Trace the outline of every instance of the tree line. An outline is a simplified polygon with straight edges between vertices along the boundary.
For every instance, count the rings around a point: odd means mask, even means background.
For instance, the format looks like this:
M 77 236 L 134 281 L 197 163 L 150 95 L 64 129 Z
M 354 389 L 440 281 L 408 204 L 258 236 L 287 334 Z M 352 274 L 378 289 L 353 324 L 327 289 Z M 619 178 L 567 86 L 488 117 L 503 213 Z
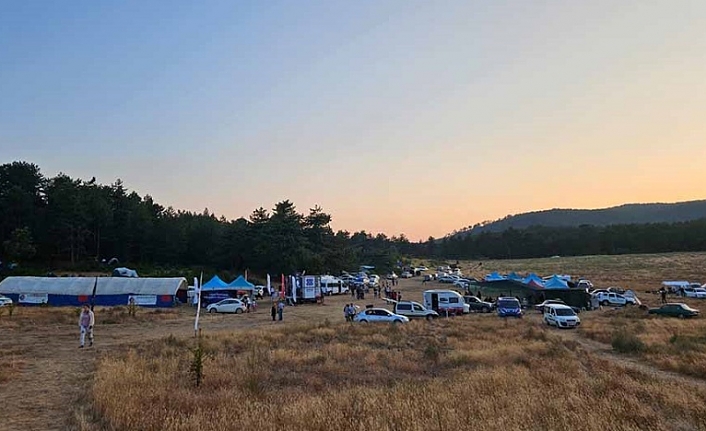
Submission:
M 653 253 L 706 250 L 706 219 L 675 223 L 630 224 L 605 226 L 551 227 L 538 226 L 472 235 L 456 235 L 437 240 L 431 237 L 427 241 L 411 242 L 403 235 L 389 237 L 382 233 L 335 231 L 329 226 L 333 217 L 318 206 L 300 214 L 293 203 L 287 200 L 277 203 L 273 209 L 256 208 L 249 217 L 232 220 L 216 216 L 207 209 L 200 213 L 178 210 L 158 204 L 148 195 L 143 197 L 126 189 L 120 179 L 109 185 L 98 184 L 94 178 L 86 181 L 60 174 L 51 178 L 44 177 L 37 165 L 25 162 L 12 162 L 0 166 L 0 261 L 29 263 L 49 269 L 89 269 L 115 257 L 123 264 L 140 266 L 197 267 L 240 273 L 248 270 L 256 274 L 292 273 L 303 270 L 313 273 L 339 273 L 343 270 L 354 270 L 361 265 L 375 265 L 380 273 L 392 270 L 410 256 L 431 261 L 449 259 L 500 259 L 603 254 Z
M 158 205 L 149 195 L 143 197 L 126 189 L 120 179 L 109 185 L 98 184 L 94 178 L 88 181 L 73 178 L 61 173 L 52 178 L 45 178 L 37 165 L 25 162 L 14 162 L 0 165 L 0 242 L 2 249 L 0 260 L 40 263 L 47 268 L 85 268 L 116 258 L 123 264 L 139 265 L 198 266 L 219 270 L 257 273 L 292 273 L 303 270 L 313 273 L 338 273 L 342 270 L 352 270 L 363 264 L 374 265 L 382 271 L 391 270 L 404 254 L 412 254 L 412 245 L 403 235 L 389 238 L 383 234 L 373 235 L 364 231 L 352 233 L 340 230 L 335 233 L 330 226 L 332 217 L 318 206 L 303 214 L 297 212 L 295 204 L 287 200 L 277 203 L 272 210 L 256 208 L 249 217 L 232 220 L 217 217 L 206 208 L 201 214 Z

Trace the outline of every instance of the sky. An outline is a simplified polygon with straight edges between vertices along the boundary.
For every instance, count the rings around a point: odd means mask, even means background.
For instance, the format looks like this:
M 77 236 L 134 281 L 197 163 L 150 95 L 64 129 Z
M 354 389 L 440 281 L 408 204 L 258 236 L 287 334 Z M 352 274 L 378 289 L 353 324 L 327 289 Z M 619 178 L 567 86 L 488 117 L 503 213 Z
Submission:
M 303 214 L 317 204 L 333 216 L 332 228 L 406 236 L 413 240 L 439 237 L 469 225 L 527 211 L 555 208 L 596 208 L 636 202 L 675 202 L 706 197 L 706 1 L 619 1 L 472 1 L 357 0 L 287 1 L 43 1 L 7 0 L 0 2 L 0 164 L 20 159 L 38 164 L 46 177 L 61 173 L 109 184 L 120 178 L 128 188 L 177 209 L 212 212 L 234 219 L 289 198 Z

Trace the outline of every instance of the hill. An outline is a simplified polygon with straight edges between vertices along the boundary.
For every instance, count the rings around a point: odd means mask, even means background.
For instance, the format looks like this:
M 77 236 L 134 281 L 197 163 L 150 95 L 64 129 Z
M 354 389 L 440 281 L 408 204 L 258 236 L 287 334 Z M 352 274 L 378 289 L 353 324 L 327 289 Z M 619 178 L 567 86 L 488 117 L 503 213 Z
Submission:
M 588 210 L 584 209 L 555 209 L 532 212 L 509 216 L 489 223 L 479 224 L 463 230 L 455 235 L 474 235 L 486 232 L 501 232 L 511 228 L 522 229 L 534 226 L 561 227 L 575 227 L 583 225 L 604 226 L 613 225 L 657 223 L 670 223 L 690 221 L 706 217 L 706 200 L 698 200 L 684 202 L 672 203 L 626 204 L 614 207 Z

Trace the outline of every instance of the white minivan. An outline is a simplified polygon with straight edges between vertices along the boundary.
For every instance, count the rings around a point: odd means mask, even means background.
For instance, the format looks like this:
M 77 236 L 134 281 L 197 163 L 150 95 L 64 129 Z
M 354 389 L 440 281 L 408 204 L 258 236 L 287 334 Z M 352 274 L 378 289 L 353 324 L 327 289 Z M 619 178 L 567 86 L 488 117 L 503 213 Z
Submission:
M 436 289 L 432 290 L 428 290 L 423 293 L 424 303 L 424 307 L 436 311 L 441 316 L 465 314 L 470 313 L 470 306 L 466 304 L 462 295 L 455 291 L 442 289 Z
M 574 310 L 570 306 L 559 304 L 548 304 L 543 307 L 544 311 L 543 319 L 547 325 L 554 326 L 558 328 L 574 328 L 580 325 L 580 319 Z

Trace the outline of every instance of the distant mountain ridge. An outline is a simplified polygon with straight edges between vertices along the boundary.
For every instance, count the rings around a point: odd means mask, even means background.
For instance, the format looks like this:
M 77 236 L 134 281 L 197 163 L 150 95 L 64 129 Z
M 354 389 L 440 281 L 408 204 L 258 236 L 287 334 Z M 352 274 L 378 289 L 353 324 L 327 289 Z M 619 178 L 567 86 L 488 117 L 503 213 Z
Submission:
M 674 223 L 706 218 L 706 199 L 674 203 L 625 204 L 618 206 L 600 209 L 554 209 L 531 212 L 508 216 L 502 219 L 472 226 L 450 235 L 475 235 L 486 232 L 501 232 L 511 228 L 522 229 L 534 226 L 563 227 L 574 227 L 584 225 L 604 226 L 609 225 L 658 223 Z

